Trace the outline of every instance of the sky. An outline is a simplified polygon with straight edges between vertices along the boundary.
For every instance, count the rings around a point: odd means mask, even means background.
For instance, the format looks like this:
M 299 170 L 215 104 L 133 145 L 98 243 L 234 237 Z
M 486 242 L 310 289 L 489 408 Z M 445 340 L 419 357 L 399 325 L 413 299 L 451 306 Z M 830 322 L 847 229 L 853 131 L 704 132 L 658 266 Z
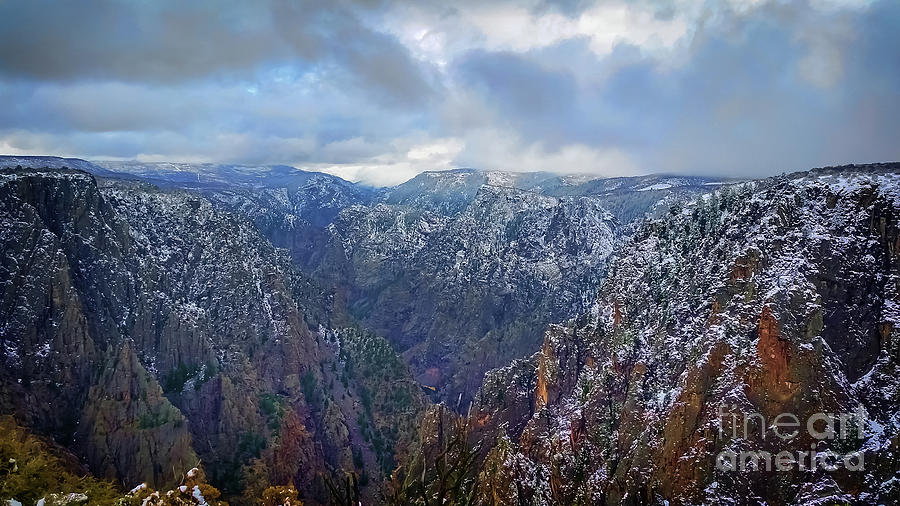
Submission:
M 757 177 L 827 165 L 900 159 L 900 0 L 665 0 L 375 1 L 86 0 L 77 2 L 0 0 L 0 153 L 72 156 L 89 159 L 295 165 L 377 185 L 397 184 L 422 171 L 464 167 L 498 170 L 596 174 L 606 176 L 659 173 Z

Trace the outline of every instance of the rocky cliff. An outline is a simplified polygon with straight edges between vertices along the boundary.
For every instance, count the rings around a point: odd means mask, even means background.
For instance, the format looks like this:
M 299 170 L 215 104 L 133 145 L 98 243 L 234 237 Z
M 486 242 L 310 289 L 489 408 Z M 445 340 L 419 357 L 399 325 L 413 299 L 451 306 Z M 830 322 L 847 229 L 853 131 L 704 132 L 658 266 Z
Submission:
M 606 261 L 618 238 L 618 222 L 592 198 L 554 198 L 510 188 L 482 186 L 464 210 L 451 217 L 401 205 L 354 206 L 343 211 L 329 227 L 329 250 L 315 272 L 342 288 L 349 311 L 368 327 L 385 336 L 405 355 L 421 383 L 438 388 L 438 397 L 466 405 L 481 383 L 483 372 L 529 354 L 539 347 L 541 333 L 547 322 L 564 321 L 587 307 L 604 273 Z
M 469 475 L 469 485 L 484 504 L 747 504 L 888 504 L 900 500 L 896 477 L 900 470 L 896 336 L 900 186 L 898 164 L 823 169 L 729 187 L 682 206 L 672 206 L 664 216 L 645 223 L 619 252 L 591 310 L 570 326 L 551 327 L 535 357 L 489 373 L 469 415 L 469 444 L 483 448 L 481 462 Z
M 293 268 L 289 256 L 272 246 L 247 219 L 221 210 L 202 195 L 121 180 L 96 180 L 86 173 L 69 170 L 6 169 L 0 175 L 0 240 L 2 244 L 0 279 L 2 361 L 0 407 L 34 429 L 75 450 L 97 475 L 111 478 L 129 487 L 141 481 L 165 487 L 201 460 L 212 482 L 237 501 L 272 483 L 295 483 L 309 500 L 328 500 L 326 482 L 352 471 L 371 478 L 363 492 L 374 496 L 383 470 L 392 466 L 399 428 L 415 418 L 422 405 L 421 391 L 392 353 L 371 356 L 359 351 L 365 335 L 354 329 L 330 329 L 329 295 Z M 391 383 L 400 400 L 373 400 L 360 387 L 380 389 Z M 356 370 L 379 369 L 379 376 L 370 384 L 346 366 L 353 358 Z M 364 338 L 370 348 L 384 342 L 375 335 Z M 376 430 L 366 430 L 376 418 Z

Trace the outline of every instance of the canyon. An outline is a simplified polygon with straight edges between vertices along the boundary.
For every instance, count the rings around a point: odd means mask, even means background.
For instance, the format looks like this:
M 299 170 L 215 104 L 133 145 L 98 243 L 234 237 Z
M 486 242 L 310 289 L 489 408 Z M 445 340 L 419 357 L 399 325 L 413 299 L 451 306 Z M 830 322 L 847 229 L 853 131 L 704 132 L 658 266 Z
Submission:
M 423 174 L 395 187 L 375 188 L 292 167 L 85 161 L 76 159 L 0 156 L 0 362 L 0 415 L 11 415 L 9 434 L 28 434 L 73 473 L 88 473 L 125 497 L 137 485 L 177 491 L 193 468 L 231 504 L 254 504 L 273 487 L 290 487 L 305 503 L 484 504 L 830 504 L 882 504 L 900 500 L 897 366 L 900 164 L 877 164 L 821 168 L 756 181 L 658 175 L 615 178 L 457 169 Z M 772 418 L 787 411 L 804 420 L 816 413 L 866 412 L 861 435 L 850 441 L 819 441 L 803 435 L 787 447 L 774 438 L 718 437 L 720 404 Z M 867 466 L 861 471 L 758 473 L 730 473 L 715 466 L 722 451 L 811 449 L 862 453 Z

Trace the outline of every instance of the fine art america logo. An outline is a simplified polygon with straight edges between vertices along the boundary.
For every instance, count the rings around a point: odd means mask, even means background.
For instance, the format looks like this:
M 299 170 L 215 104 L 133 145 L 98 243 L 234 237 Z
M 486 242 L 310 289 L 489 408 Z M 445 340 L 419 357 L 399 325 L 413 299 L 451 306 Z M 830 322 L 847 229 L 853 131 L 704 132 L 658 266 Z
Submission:
M 792 413 L 782 413 L 769 420 L 761 413 L 742 413 L 734 406 L 720 404 L 718 411 L 718 436 L 721 441 L 728 435 L 731 439 L 740 438 L 746 441 L 756 440 L 770 443 L 774 451 L 738 451 L 727 449 L 720 452 L 716 457 L 716 468 L 720 471 L 813 471 L 820 469 L 827 471 L 862 471 L 864 467 L 864 453 L 858 449 L 863 439 L 866 422 L 866 411 L 860 406 L 855 413 L 816 413 L 804 420 Z M 809 446 L 800 450 L 794 449 L 800 441 L 810 442 Z M 792 449 L 776 450 L 783 445 Z

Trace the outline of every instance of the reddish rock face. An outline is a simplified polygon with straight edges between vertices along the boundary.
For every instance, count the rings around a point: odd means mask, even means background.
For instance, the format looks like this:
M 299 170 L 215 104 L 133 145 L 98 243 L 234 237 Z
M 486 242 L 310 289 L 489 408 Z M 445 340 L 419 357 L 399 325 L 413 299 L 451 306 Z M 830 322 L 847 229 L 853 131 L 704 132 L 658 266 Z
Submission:
M 553 351 L 546 340 L 540 354 L 540 358 L 538 363 L 537 380 L 534 397 L 534 410 L 538 411 L 546 405 L 549 401 L 550 395 L 549 390 L 551 386 L 554 363 Z
M 660 482 L 660 489 L 664 496 L 689 498 L 696 497 L 706 476 L 714 464 L 710 458 L 715 452 L 717 434 L 713 423 L 719 399 L 709 397 L 712 387 L 722 374 L 724 361 L 733 354 L 727 343 L 719 342 L 701 363 L 689 370 L 684 386 L 667 417 L 662 435 L 662 443 L 655 457 L 657 468 L 656 474 Z
M 769 306 L 765 306 L 759 319 L 757 349 L 766 377 L 770 380 L 769 390 L 777 396 L 778 400 L 783 401 L 790 397 L 796 389 L 796 384 L 791 382 L 789 378 L 789 371 L 791 364 L 792 346 L 790 342 L 782 338 L 778 323 Z
M 745 256 L 739 257 L 731 267 L 730 277 L 730 281 L 735 282 L 747 281 L 751 279 L 754 273 L 758 269 L 759 257 L 757 254 L 749 254 Z

